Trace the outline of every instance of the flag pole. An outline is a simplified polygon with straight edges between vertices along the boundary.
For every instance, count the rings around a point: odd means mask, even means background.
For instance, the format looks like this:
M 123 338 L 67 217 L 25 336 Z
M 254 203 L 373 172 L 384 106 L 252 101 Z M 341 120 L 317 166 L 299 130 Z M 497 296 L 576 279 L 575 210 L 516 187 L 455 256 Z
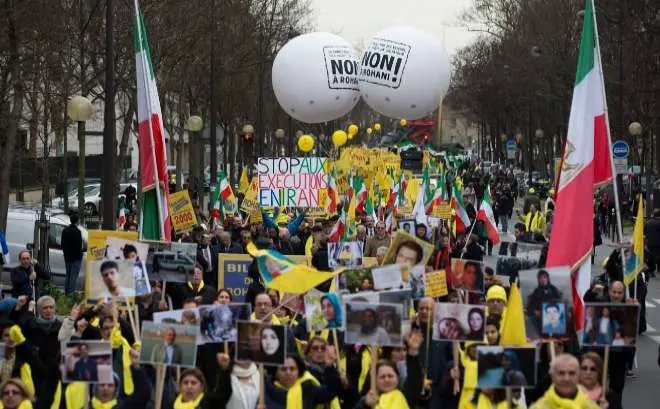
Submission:
M 596 16 L 595 1 L 593 0 L 588 0 L 591 2 L 594 27 L 598 61 L 598 68 L 601 80 L 602 95 L 604 102 L 604 111 L 607 127 L 606 127 L 608 142 L 608 152 L 612 151 L 611 133 L 609 126 L 609 113 L 608 109 L 602 64 L 601 52 L 598 27 Z M 623 243 L 623 236 L 622 223 L 618 191 L 616 180 L 616 170 L 612 158 L 610 157 L 609 162 L 611 167 L 615 206 L 617 223 L 618 243 Z M 624 267 L 626 262 L 624 251 L 622 247 L 620 251 L 621 255 L 622 264 Z

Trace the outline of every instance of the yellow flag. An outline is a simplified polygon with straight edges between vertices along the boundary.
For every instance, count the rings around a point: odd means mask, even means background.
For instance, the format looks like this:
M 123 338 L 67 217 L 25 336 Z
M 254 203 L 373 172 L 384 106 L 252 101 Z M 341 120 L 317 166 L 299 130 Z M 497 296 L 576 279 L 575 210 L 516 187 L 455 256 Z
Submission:
M 239 193 L 244 194 L 246 193 L 249 188 L 250 184 L 246 168 L 243 168 L 239 183 Z
M 624 276 L 624 284 L 627 286 L 633 282 L 644 267 L 644 219 L 643 200 L 640 193 L 638 209 L 632 240 L 632 248 L 626 261 Z
M 507 308 L 502 321 L 500 335 L 500 345 L 526 345 L 527 343 L 525 329 L 525 323 L 522 298 L 517 283 L 512 283 Z

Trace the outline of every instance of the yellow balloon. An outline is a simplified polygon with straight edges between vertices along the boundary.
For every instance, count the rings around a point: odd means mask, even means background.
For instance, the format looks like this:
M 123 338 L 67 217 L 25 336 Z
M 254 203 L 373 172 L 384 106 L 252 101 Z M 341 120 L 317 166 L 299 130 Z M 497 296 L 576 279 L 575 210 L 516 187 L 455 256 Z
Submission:
M 336 147 L 340 147 L 344 145 L 347 141 L 349 137 L 345 131 L 341 130 L 338 130 L 334 132 L 332 136 L 332 140 L 334 144 Z
M 348 128 L 348 132 L 349 136 L 353 136 L 357 134 L 359 132 L 359 128 L 357 125 L 353 124 L 351 124 Z
M 367 134 L 371 135 L 373 131 L 372 128 L 367 128 Z
M 298 148 L 301 152 L 306 153 L 310 152 L 314 147 L 314 140 L 312 136 L 310 135 L 305 134 L 300 136 L 297 142 L 297 144 Z
M 348 132 L 347 138 L 348 136 L 348 140 L 352 140 L 354 138 L 355 134 L 349 133 Z
M 405 127 L 407 124 L 407 120 L 405 119 L 401 119 L 400 122 L 400 126 Z
M 381 124 L 379 123 L 375 123 L 373 127 L 375 131 L 380 131 L 381 129 Z

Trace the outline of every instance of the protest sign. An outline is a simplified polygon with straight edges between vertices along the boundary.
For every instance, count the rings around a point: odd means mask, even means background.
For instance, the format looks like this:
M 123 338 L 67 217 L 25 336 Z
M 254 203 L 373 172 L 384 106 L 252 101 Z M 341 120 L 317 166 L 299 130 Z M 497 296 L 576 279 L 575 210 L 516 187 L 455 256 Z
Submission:
M 130 241 L 138 241 L 138 233 L 131 231 L 127 232 L 99 230 L 88 230 L 88 246 L 86 263 L 85 268 L 85 294 L 89 294 L 90 286 L 90 268 L 93 261 L 103 260 L 106 259 L 107 251 L 106 242 L 109 237 L 113 237 L 123 239 Z M 91 300 L 87 299 L 87 303 L 95 303 L 96 300 Z M 99 273 L 97 271 L 92 273 Z
M 142 346 L 140 350 L 139 362 L 146 364 L 163 364 L 169 366 L 195 367 L 197 352 L 197 347 L 196 342 L 199 332 L 199 327 L 192 325 L 182 325 L 170 323 L 157 323 L 149 321 L 144 321 L 142 329 Z
M 539 357 L 537 346 L 528 347 L 496 346 L 477 346 L 477 374 L 478 372 L 477 385 L 478 388 L 500 389 L 511 388 L 533 388 L 537 382 L 537 365 Z
M 247 289 L 252 280 L 248 276 L 248 269 L 253 260 L 252 256 L 245 254 L 224 254 L 220 253 L 218 256 L 218 278 L 219 288 L 226 288 L 231 292 L 234 302 L 243 302 L 247 293 Z M 306 256 L 286 256 L 289 258 L 301 264 L 308 264 Z
M 191 278 L 197 258 L 197 245 L 194 243 L 167 243 L 151 242 L 146 263 L 150 278 L 155 281 L 181 282 L 185 283 Z
M 450 203 L 444 203 L 439 205 L 435 205 L 432 210 L 431 215 L 438 218 L 446 220 L 449 220 L 451 217 L 451 208 L 449 204 Z
M 324 167 L 327 158 L 303 157 L 305 158 L 259 158 L 257 166 L 259 181 L 259 203 L 261 207 L 273 206 L 280 207 L 300 207 L 304 208 L 320 206 L 319 191 L 328 187 L 328 182 Z
M 284 363 L 286 355 L 287 337 L 286 327 L 281 325 L 274 325 L 263 322 L 238 321 L 237 325 L 238 333 L 236 348 L 236 360 L 243 361 L 251 361 L 260 364 L 275 366 L 280 366 Z
M 448 295 L 448 290 L 445 270 L 441 270 L 439 271 L 430 272 L 425 274 L 425 296 L 430 297 L 440 297 Z
M 197 221 L 194 209 L 189 195 L 188 190 L 182 190 L 177 192 L 170 194 L 170 212 L 172 224 L 176 232 L 181 232 L 190 230 L 193 226 L 197 224 Z
M 258 197 L 257 199 L 259 188 L 259 181 L 258 177 L 254 176 L 251 181 L 248 189 L 246 192 L 240 207 L 240 210 L 245 212 L 251 215 L 259 213 L 260 214 L 261 210 L 259 204 Z

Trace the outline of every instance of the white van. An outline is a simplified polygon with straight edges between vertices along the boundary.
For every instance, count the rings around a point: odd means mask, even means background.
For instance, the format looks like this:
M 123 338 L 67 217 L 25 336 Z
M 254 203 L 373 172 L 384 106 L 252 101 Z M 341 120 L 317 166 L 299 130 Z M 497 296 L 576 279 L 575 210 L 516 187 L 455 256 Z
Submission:
M 8 211 L 7 226 L 5 234 L 10 254 L 11 263 L 3 266 L 2 285 L 11 286 L 11 281 L 9 271 L 18 265 L 18 255 L 21 250 L 34 245 L 40 208 L 36 206 L 10 204 Z M 66 269 L 61 244 L 61 233 L 70 223 L 69 217 L 61 211 L 48 209 L 50 216 L 49 245 L 49 265 L 53 284 L 63 289 L 65 281 Z M 84 272 L 88 235 L 87 231 L 84 227 L 78 226 L 82 233 L 84 253 L 77 288 L 84 289 Z

